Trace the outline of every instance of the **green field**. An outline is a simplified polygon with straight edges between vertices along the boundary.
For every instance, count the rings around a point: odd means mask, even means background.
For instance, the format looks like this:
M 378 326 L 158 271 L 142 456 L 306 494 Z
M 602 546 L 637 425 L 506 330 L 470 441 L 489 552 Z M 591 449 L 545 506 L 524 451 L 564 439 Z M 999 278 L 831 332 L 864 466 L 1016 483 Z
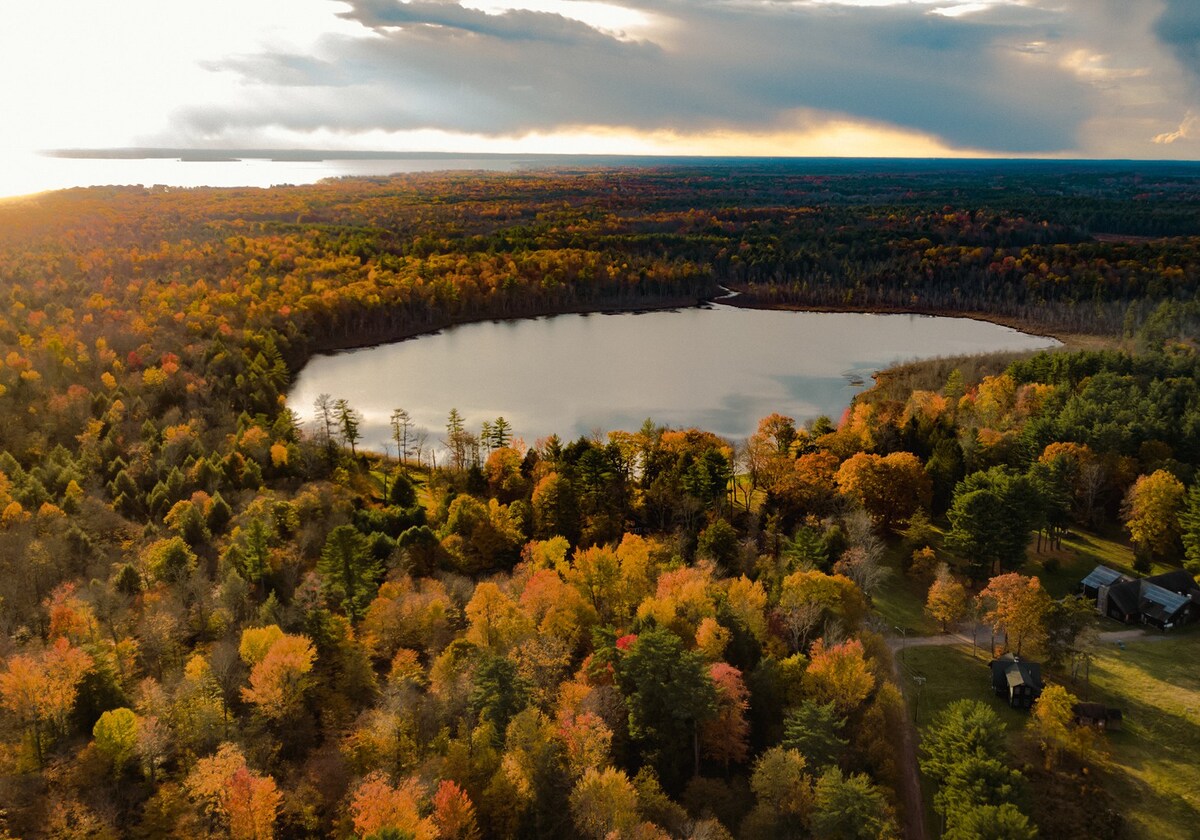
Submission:
M 1125 813 L 1131 838 L 1195 838 L 1200 824 L 1200 668 L 1195 664 L 1200 653 L 1200 633 L 1175 636 L 1154 636 L 1144 641 L 1103 645 L 1091 666 L 1090 685 L 1067 686 L 1078 696 L 1120 708 L 1124 716 L 1124 729 L 1102 736 L 1110 754 L 1105 762 L 1108 789 Z M 1009 728 L 1010 742 L 1015 744 L 1029 717 L 992 696 L 982 650 L 973 658 L 969 645 L 910 647 L 897 657 L 902 664 L 910 711 L 916 712 L 918 728 L 927 726 L 935 712 L 957 699 L 972 698 L 989 702 Z M 918 687 L 916 677 L 924 677 L 924 683 Z
M 1031 547 L 1027 555 L 1027 563 L 1019 570 L 1025 574 L 1038 576 L 1051 596 L 1057 598 L 1075 592 L 1079 583 L 1096 565 L 1101 564 L 1134 576 L 1143 575 L 1133 569 L 1134 555 L 1124 536 L 1105 536 L 1089 532 L 1075 530 L 1062 540 L 1062 548 L 1052 551 L 1044 548 L 1041 554 Z M 1151 574 L 1169 571 L 1172 567 L 1161 564 L 1154 564 Z
M 903 573 L 902 560 L 903 549 L 898 545 L 890 545 L 884 556 L 884 565 L 890 570 L 890 576 L 872 597 L 872 604 L 875 610 L 884 620 L 890 633 L 897 633 L 898 627 L 911 636 L 933 635 L 940 632 L 939 624 L 925 614 L 924 607 L 929 585 L 928 581 L 916 579 Z
M 1108 735 L 1113 795 L 1127 805 L 1131 837 L 1195 838 L 1200 830 L 1200 668 L 1196 667 L 1200 648 L 1200 636 L 1194 631 L 1185 635 L 1152 638 L 1146 641 L 1104 646 L 1091 668 L 1091 699 L 1123 709 L 1124 731 Z

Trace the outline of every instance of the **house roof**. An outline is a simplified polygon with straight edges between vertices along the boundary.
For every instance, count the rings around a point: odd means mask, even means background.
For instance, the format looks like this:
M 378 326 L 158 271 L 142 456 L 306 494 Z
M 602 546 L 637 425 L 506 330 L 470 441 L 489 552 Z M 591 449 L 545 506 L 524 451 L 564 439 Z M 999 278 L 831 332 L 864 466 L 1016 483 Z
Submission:
M 1115 605 L 1123 615 L 1133 615 L 1139 612 L 1140 591 L 1143 581 L 1135 580 L 1125 580 L 1111 586 L 1108 591 L 1108 599 L 1110 604 Z
M 1144 614 L 1164 623 L 1171 621 L 1190 600 L 1187 595 L 1182 595 L 1146 581 L 1142 581 L 1141 592 L 1141 610 Z
M 1189 602 L 1189 595 L 1177 593 L 1147 580 L 1142 582 L 1141 595 L 1143 599 L 1159 605 L 1172 612 L 1177 610 Z
M 1101 586 L 1110 586 L 1114 583 L 1124 580 L 1130 579 L 1123 574 L 1115 570 L 1103 565 L 1098 565 L 1082 580 L 1082 586 L 1090 588 L 1098 588 Z
M 1175 593 L 1188 594 L 1194 592 L 1200 595 L 1200 587 L 1192 576 L 1187 572 L 1181 569 L 1177 569 L 1165 573 L 1145 578 L 1145 582 L 1171 591 Z
M 1040 692 L 1043 686 L 1040 676 L 1040 664 L 1019 659 L 1009 652 L 990 663 L 993 674 L 993 681 L 998 683 L 1007 684 L 1010 688 L 1021 685 L 1028 685 Z
M 1080 702 L 1072 705 L 1072 710 L 1076 717 L 1094 720 L 1120 721 L 1124 718 L 1122 712 L 1119 708 L 1107 707 L 1104 703 L 1086 702 Z

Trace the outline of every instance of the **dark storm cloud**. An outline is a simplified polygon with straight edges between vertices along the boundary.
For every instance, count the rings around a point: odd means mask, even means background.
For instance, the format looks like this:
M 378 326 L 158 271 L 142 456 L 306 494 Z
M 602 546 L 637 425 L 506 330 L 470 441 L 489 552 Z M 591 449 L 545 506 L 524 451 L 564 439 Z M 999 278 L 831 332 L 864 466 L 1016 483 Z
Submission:
M 353 0 L 344 15 L 373 30 L 360 37 L 328 37 L 319 48 L 320 62 L 291 55 L 258 56 L 226 64 L 249 81 L 290 85 L 242 108 L 191 113 L 191 127 L 211 133 L 271 124 L 299 130 L 439 129 L 495 134 L 595 125 L 687 131 L 718 129 L 766 130 L 784 127 L 799 110 L 820 110 L 932 133 L 951 145 L 1021 153 L 1072 149 L 1092 92 L 1069 73 L 1021 53 L 1021 44 L 1057 39 L 1055 15 L 1038 9 L 1003 9 L 955 18 L 929 13 L 928 7 L 914 5 L 868 8 L 705 0 L 655 0 L 624 4 L 671 20 L 665 34 L 651 33 L 655 41 L 623 39 L 554 14 L 520 11 L 489 15 L 450 2 Z
M 1200 81 L 1200 0 L 1165 0 L 1165 7 L 1155 26 L 1155 33 L 1163 43 L 1169 47 L 1177 58 L 1193 76 L 1196 80 Z

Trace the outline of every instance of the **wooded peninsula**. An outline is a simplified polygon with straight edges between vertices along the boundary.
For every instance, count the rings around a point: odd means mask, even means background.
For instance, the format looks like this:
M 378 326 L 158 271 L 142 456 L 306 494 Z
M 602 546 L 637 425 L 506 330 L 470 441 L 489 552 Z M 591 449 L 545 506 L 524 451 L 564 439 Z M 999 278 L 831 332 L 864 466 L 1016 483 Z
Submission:
M 262 189 L 86 188 L 0 202 L 0 837 L 458 838 L 820 838 L 1188 838 L 1200 816 L 1200 676 L 1195 672 L 1200 556 L 1200 166 L 1186 164 L 764 161 L 739 164 L 404 175 Z M 746 441 L 655 423 L 578 438 L 528 441 L 502 417 L 465 417 L 449 405 L 443 438 L 418 441 L 402 404 L 395 406 L 390 453 L 364 451 L 358 411 L 336 392 L 318 400 L 316 424 L 302 425 L 285 400 L 293 377 L 316 352 L 404 338 L 475 320 L 693 305 L 723 293 L 737 306 L 970 315 L 1064 338 L 1063 351 L 934 360 L 886 370 L 841 418 L 766 416 Z

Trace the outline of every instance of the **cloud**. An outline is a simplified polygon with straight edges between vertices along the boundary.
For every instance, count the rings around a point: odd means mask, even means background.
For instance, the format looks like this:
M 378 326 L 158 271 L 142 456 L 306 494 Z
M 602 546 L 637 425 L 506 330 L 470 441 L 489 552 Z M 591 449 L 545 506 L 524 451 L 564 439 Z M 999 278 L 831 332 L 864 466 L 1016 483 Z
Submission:
M 348 11 L 340 13 L 339 17 L 355 21 L 371 29 L 385 33 L 398 28 L 427 27 L 473 34 L 495 39 L 515 41 L 544 41 L 570 45 L 604 36 L 591 26 L 559 14 L 521 9 L 511 9 L 498 14 L 492 14 L 443 0 L 413 0 L 406 2 L 391 0 L 355 0 Z
M 210 136 L 268 125 L 294 131 L 409 131 L 423 129 L 505 135 L 602 125 L 642 131 L 770 131 L 795 122 L 797 114 L 821 113 L 935 136 L 949 146 L 1017 153 L 1050 152 L 1074 147 L 1093 88 L 1064 67 L 1030 61 L 1023 45 L 1058 42 L 1060 15 L 1040 8 L 1002 5 L 955 17 L 932 13 L 929 5 L 854 6 L 722 0 L 626 0 L 624 8 L 638 10 L 662 25 L 634 40 L 559 14 L 515 9 L 492 14 L 443 0 L 351 0 L 342 16 L 363 26 L 361 36 L 331 36 L 319 42 L 314 58 L 281 52 L 231 58 L 219 68 L 239 75 L 246 97 L 240 104 L 197 107 L 180 112 L 183 128 Z
M 1194 0 L 1164 0 L 1164 8 L 1154 27 L 1155 32 L 1160 40 L 1171 49 L 1177 59 L 1196 79 L 1200 81 L 1200 5 Z
M 1176 130 L 1156 135 L 1153 139 L 1154 143 L 1168 145 L 1182 139 L 1190 140 L 1200 138 L 1200 116 L 1189 112 Z

